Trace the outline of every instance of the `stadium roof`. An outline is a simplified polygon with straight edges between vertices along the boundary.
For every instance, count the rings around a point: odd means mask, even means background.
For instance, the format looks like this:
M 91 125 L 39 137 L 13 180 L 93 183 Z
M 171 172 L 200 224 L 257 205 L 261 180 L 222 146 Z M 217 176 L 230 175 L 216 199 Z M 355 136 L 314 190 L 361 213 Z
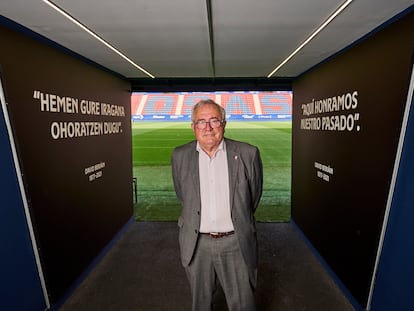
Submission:
M 0 4 L 0 11 L 5 18 L 22 25 L 116 73 L 135 81 L 146 83 L 150 86 L 158 81 L 169 83 L 175 79 L 186 81 L 190 78 L 219 81 L 230 81 L 235 78 L 254 79 L 263 84 L 270 77 L 283 82 L 295 77 L 354 43 L 398 15 L 413 8 L 414 0 L 311 0 L 137 0 L 106 1 L 98 0 L 55 0 L 48 5 L 46 0 L 3 0 Z M 343 11 L 333 18 L 334 11 L 342 7 Z M 306 39 L 311 39 L 302 49 L 298 50 Z M 326 28 L 319 29 L 326 22 Z M 105 44 L 97 39 L 104 39 Z

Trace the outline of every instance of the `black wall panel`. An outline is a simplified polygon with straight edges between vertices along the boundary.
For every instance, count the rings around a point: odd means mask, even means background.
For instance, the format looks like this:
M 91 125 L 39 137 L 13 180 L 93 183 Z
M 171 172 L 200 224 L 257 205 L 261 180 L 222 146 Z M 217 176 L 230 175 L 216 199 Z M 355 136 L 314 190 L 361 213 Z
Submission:
M 360 304 L 366 307 L 384 215 L 403 116 L 410 75 L 412 49 L 414 45 L 414 14 L 411 13 L 337 56 L 298 78 L 293 85 L 294 96 L 292 134 L 292 218 Z
M 57 49 L 7 27 L 0 26 L 2 45 L 0 52 L 0 61 L 13 126 L 32 218 L 51 302 L 55 303 L 130 218 L 132 214 L 132 170 L 130 108 L 130 86 L 129 82 L 84 62 Z

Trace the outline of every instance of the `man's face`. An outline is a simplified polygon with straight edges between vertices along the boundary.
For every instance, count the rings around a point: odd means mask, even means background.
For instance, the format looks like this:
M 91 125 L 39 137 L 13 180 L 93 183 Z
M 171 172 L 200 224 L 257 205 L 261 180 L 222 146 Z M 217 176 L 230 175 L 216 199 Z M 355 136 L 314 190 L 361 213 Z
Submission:
M 223 138 L 226 124 L 225 120 L 219 127 L 213 128 L 209 122 L 212 120 L 217 120 L 221 121 L 222 117 L 219 108 L 214 105 L 207 104 L 202 106 L 195 111 L 194 119 L 194 123 L 192 123 L 192 128 L 196 138 L 200 145 L 203 150 L 208 151 L 214 151 L 218 146 L 221 142 Z M 207 122 L 204 129 L 199 129 L 195 123 L 199 121 L 203 121 Z

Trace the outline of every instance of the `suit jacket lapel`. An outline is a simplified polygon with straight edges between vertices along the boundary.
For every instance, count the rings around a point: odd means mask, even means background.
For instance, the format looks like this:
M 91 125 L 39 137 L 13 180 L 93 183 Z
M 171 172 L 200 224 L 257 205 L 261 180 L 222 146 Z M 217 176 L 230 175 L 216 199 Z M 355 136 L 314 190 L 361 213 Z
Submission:
M 198 197 L 198 201 L 199 203 L 201 199 L 200 194 L 200 190 L 199 169 L 199 156 L 198 158 L 199 153 L 196 150 L 195 144 L 194 143 L 191 147 L 193 151 L 190 154 L 190 156 L 188 160 L 188 169 L 190 172 L 194 172 L 194 174 L 192 174 L 193 178 L 194 179 L 188 182 L 193 182 L 188 186 L 193 187 L 194 187 L 194 190 Z
M 232 142 L 226 139 L 225 142 L 226 142 L 227 158 L 228 165 L 229 183 L 230 208 L 233 209 L 233 206 L 235 190 L 236 185 L 238 168 L 241 162 L 240 156 L 238 152 L 236 151 Z

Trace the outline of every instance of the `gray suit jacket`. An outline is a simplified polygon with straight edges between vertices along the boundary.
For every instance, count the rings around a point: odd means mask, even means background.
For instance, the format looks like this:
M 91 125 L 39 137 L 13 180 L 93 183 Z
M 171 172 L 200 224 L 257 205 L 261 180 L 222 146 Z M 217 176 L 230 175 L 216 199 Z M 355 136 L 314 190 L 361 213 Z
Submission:
M 249 144 L 232 140 L 225 138 L 228 163 L 230 195 L 230 205 L 233 224 L 238 238 L 243 257 L 247 265 L 254 271 L 257 267 L 257 246 L 256 227 L 254 213 L 261 199 L 263 181 L 262 164 L 258 148 Z M 182 265 L 186 266 L 190 264 L 195 249 L 199 234 L 201 209 L 198 153 L 196 149 L 196 140 L 174 149 L 171 160 L 173 182 L 177 196 L 182 206 L 182 213 L 178 220 L 179 230 L 179 240 Z

